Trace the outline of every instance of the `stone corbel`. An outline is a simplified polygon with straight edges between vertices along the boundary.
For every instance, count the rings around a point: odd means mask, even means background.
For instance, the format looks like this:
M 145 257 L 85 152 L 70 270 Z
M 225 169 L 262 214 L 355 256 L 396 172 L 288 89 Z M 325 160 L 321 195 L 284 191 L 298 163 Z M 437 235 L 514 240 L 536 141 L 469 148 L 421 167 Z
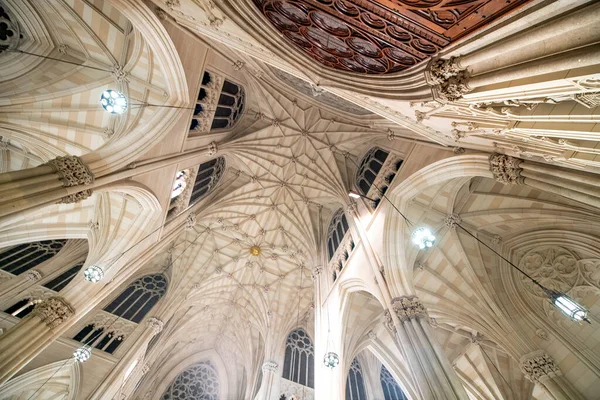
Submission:
M 63 323 L 73 315 L 75 311 L 71 305 L 63 298 L 58 296 L 53 296 L 36 305 L 32 314 L 38 317 L 50 328 L 55 328 Z
M 164 326 L 164 325 L 163 321 L 157 318 L 152 317 L 147 320 L 148 327 L 149 326 L 153 331 L 153 335 L 158 335 L 163 330 Z
M 524 179 L 521 175 L 522 169 L 520 165 L 523 161 L 521 159 L 501 154 L 495 153 L 489 157 L 490 168 L 495 180 L 504 184 L 517 184 L 521 185 L 524 184 Z
M 473 90 L 468 86 L 469 76 L 468 71 L 460 65 L 460 57 L 452 57 L 449 59 L 440 59 L 434 60 L 429 64 L 428 69 L 425 74 L 428 82 L 432 89 L 435 98 L 445 102 L 453 102 L 459 100 L 465 94 Z
M 546 378 L 551 379 L 562 374 L 559 368 L 552 357 L 540 350 L 521 357 L 520 362 L 520 368 L 527 379 L 534 383 L 537 383 Z
M 422 318 L 427 318 L 428 316 L 426 309 L 417 296 L 403 296 L 392 299 L 392 309 L 395 313 L 399 320 L 403 322 L 408 320 Z

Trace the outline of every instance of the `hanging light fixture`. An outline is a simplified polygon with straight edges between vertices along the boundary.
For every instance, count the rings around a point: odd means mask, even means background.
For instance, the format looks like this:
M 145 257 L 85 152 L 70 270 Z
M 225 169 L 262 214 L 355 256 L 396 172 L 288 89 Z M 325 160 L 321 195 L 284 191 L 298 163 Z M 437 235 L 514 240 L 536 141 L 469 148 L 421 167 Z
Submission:
M 84 270 L 83 274 L 85 279 L 90 282 L 95 283 L 103 279 L 104 275 L 104 272 L 99 266 L 93 265 Z
M 591 323 L 587 316 L 589 311 L 574 300 L 570 297 L 563 293 L 554 290 L 543 288 L 544 291 L 549 298 L 552 304 L 561 312 L 572 320 L 579 322 L 584 321 Z
M 128 102 L 124 94 L 116 90 L 108 89 L 103 92 L 101 96 L 100 102 L 103 108 L 109 113 L 114 114 L 121 115 L 127 110 Z
M 339 365 L 339 358 L 337 354 L 333 352 L 327 352 L 324 357 L 324 365 L 327 367 L 332 369 Z
M 91 348 L 86 346 L 83 346 L 77 349 L 76 349 L 74 353 L 73 352 L 73 357 L 76 361 L 81 363 L 85 362 L 90 358 L 91 354 Z
M 412 234 L 412 241 L 415 245 L 421 249 L 431 248 L 435 242 L 436 238 L 428 227 L 421 227 L 414 230 Z

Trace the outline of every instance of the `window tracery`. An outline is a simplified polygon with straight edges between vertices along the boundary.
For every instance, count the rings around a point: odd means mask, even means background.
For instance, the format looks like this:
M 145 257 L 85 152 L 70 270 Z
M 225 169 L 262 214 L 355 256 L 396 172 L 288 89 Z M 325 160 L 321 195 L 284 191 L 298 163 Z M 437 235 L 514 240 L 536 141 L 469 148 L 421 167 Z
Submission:
M 59 292 L 70 283 L 81 269 L 84 263 L 85 262 L 81 261 L 73 266 L 73 267 L 64 272 L 57 277 L 43 285 L 47 288 L 56 292 Z
M 389 371 L 382 365 L 380 376 L 380 379 L 384 394 L 384 400 L 407 400 L 407 398 L 402 390 Z
M 355 245 L 351 235 L 345 235 L 349 229 L 349 227 L 346 216 L 343 209 L 341 208 L 333 214 L 328 230 L 327 242 L 329 265 L 334 280 L 336 280 L 340 272 L 349 258 L 350 254 L 354 248 Z
M 314 388 L 314 347 L 312 341 L 304 329 L 300 328 L 291 332 L 288 336 L 286 342 L 286 347 L 283 371 L 283 377 L 287 379 L 308 387 Z
M 186 400 L 190 399 L 209 400 L 217 400 L 219 397 L 220 389 L 218 373 L 210 361 L 203 361 L 189 367 L 179 374 L 168 387 L 160 400 Z
M 167 286 L 167 280 L 161 273 L 154 275 L 147 275 L 138 279 L 131 284 L 116 298 L 107 306 L 103 309 L 106 311 L 136 323 L 139 323 L 150 310 L 166 292 Z
M 232 128 L 235 124 L 243 112 L 245 103 L 245 94 L 243 88 L 239 85 L 223 78 L 212 72 L 205 71 L 202 80 L 196 103 L 192 120 L 190 124 L 190 131 L 203 133 L 218 129 Z
M 218 157 L 218 158 L 208 161 L 200 165 L 194 182 L 190 200 L 190 204 L 191 204 L 210 192 L 218 183 L 225 169 L 225 161 L 223 157 Z
M 354 358 L 350 367 L 346 383 L 346 400 L 367 400 L 367 398 L 364 383 L 364 379 L 363 375 L 362 368 L 357 358 Z
M 0 251 L 0 269 L 1 269 L 14 275 L 18 275 L 31 269 L 51 258 L 59 252 L 66 243 L 67 239 L 59 240 L 47 240 L 22 244 Z
M 369 150 L 362 159 L 358 169 L 357 170 L 355 183 L 359 191 L 365 196 L 375 200 L 374 208 L 376 208 L 380 200 L 385 194 L 389 186 L 392 182 L 403 162 L 403 160 L 378 147 L 374 147 Z
M 135 328 L 136 324 L 141 321 L 165 293 L 168 285 L 166 278 L 161 274 L 143 276 L 132 283 L 118 296 L 109 304 L 105 307 L 103 312 L 99 312 L 90 323 L 81 329 L 72 339 L 112 354 Z M 117 320 L 113 316 L 122 317 Z

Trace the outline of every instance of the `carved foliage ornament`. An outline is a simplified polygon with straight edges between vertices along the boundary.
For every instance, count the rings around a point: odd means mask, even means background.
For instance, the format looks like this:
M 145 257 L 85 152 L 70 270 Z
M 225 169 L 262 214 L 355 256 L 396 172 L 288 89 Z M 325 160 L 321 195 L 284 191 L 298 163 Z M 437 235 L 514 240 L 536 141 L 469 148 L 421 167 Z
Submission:
M 49 328 L 54 328 L 60 325 L 74 314 L 74 310 L 70 304 L 66 302 L 67 301 L 61 297 L 55 296 L 47 299 L 37 305 L 32 314 L 38 316 Z
M 400 321 L 404 321 L 416 318 L 428 317 L 427 312 L 424 306 L 416 296 L 403 296 L 392 299 L 392 306 L 393 310 L 396 314 Z
M 44 164 L 51 167 L 61 180 L 64 187 L 68 187 L 91 184 L 94 180 L 94 176 L 87 166 L 83 162 L 80 157 L 72 156 L 67 156 L 63 157 L 58 157 Z
M 560 376 L 561 372 L 553 359 L 547 354 L 541 351 L 538 351 L 522 357 L 520 366 L 521 370 L 527 379 L 535 383 L 541 380 L 545 377 L 552 378 L 556 376 Z
M 524 179 L 521 175 L 522 168 L 520 168 L 520 165 L 523 160 L 502 154 L 494 153 L 489 157 L 490 168 L 495 180 L 504 184 L 524 184 Z

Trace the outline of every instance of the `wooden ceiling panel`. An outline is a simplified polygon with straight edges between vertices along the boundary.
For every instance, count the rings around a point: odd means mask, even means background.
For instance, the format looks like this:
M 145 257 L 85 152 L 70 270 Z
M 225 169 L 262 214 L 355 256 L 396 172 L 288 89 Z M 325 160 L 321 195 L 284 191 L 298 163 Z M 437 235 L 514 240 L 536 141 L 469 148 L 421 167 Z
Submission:
M 384 74 L 400 71 L 429 58 L 454 41 L 463 37 L 530 0 L 253 0 L 267 18 L 289 41 L 326 67 L 364 74 Z

